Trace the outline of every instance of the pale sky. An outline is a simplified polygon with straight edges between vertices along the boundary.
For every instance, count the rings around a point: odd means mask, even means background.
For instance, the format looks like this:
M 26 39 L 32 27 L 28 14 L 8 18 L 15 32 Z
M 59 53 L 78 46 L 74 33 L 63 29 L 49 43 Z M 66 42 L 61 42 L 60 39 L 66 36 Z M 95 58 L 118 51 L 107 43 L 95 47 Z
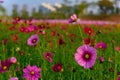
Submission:
M 29 11 L 34 7 L 38 8 L 39 7 L 41 3 L 45 2 L 48 3 L 53 4 L 57 2 L 58 3 L 62 3 L 62 0 L 2 0 L 5 2 L 1 3 L 6 9 L 8 14 L 11 14 L 12 12 L 12 10 L 13 6 L 11 5 L 16 4 L 17 4 L 19 9 L 20 11 L 22 7 L 24 4 L 27 4 Z

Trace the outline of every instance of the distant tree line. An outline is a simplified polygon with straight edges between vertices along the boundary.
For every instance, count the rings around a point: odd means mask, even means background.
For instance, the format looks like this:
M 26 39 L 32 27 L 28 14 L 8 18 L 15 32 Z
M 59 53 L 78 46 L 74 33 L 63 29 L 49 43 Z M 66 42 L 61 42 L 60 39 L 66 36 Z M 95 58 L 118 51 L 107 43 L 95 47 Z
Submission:
M 19 9 L 18 10 L 18 5 L 13 5 L 12 13 L 11 17 L 18 17 L 18 16 L 22 18 L 23 19 L 28 19 L 32 18 L 39 19 L 56 19 L 54 18 L 62 19 L 69 18 L 70 15 L 74 13 L 76 13 L 79 17 L 83 17 L 81 16 L 86 15 L 86 9 L 90 7 L 89 6 L 93 5 L 94 7 L 94 5 L 99 7 L 98 13 L 100 13 L 97 15 L 106 15 L 115 14 L 119 14 L 119 9 L 117 5 L 117 1 L 119 0 L 114 0 L 113 2 L 109 0 L 101 0 L 95 3 L 95 2 L 88 3 L 87 0 L 85 0 L 81 2 L 78 1 L 80 0 L 75 0 L 76 2 L 77 3 L 73 6 L 74 5 L 68 5 L 72 3 L 70 0 L 64 0 L 64 5 L 63 3 L 61 8 L 55 8 L 58 10 L 54 11 L 50 11 L 44 12 L 45 9 L 40 9 L 37 11 L 35 7 L 31 10 L 31 14 L 29 13 L 27 5 L 24 5 L 20 11 L 18 11 Z M 1 5 L 0 7 L 0 11 L 5 13 L 6 11 Z M 89 15 L 92 15 L 92 11 L 90 12 L 91 14 Z

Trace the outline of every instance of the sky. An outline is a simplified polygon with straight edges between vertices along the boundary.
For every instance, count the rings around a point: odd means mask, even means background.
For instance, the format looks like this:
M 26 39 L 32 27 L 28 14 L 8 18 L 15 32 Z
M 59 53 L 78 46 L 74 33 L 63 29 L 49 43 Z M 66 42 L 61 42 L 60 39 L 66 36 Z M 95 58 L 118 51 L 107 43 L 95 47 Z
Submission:
M 27 4 L 28 8 L 28 12 L 29 10 L 30 12 L 33 7 L 37 7 L 36 8 L 38 11 L 38 7 L 40 6 L 40 4 L 44 2 L 44 3 L 48 3 L 52 5 L 56 3 L 63 3 L 63 0 L 2 0 L 5 2 L 1 3 L 0 4 L 1 5 L 5 8 L 6 8 L 7 12 L 8 15 L 12 14 L 12 10 L 13 6 L 11 5 L 16 4 L 18 5 L 18 9 L 21 10 L 23 5 L 26 4 Z M 94 1 L 95 2 L 99 0 L 85 0 L 90 2 Z M 70 0 L 75 2 L 77 0 L 72 0 Z M 85 1 L 83 0 L 78 0 L 80 2 L 81 1 Z M 73 2 L 72 4 L 74 4 Z
M 2 6 L 6 8 L 8 14 L 11 14 L 12 12 L 12 10 L 13 6 L 11 5 L 16 4 L 18 5 L 18 9 L 21 10 L 22 6 L 25 4 L 27 4 L 29 11 L 34 7 L 38 8 L 39 7 L 42 2 L 43 4 L 43 2 L 52 4 L 52 5 L 56 3 L 62 3 L 62 0 L 2 0 L 5 2 L 1 3 L 0 4 L 2 4 Z

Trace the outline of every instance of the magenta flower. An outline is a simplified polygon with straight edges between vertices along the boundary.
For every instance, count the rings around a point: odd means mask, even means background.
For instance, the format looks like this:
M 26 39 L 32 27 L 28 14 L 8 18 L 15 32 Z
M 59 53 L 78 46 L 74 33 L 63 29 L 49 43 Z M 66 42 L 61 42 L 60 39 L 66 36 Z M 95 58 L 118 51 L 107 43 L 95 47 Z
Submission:
M 60 36 L 58 40 L 58 44 L 59 46 L 63 44 L 65 44 L 65 43 L 62 36 Z
M 33 35 L 27 40 L 28 45 L 33 46 L 35 46 L 38 42 L 39 38 L 37 34 Z
M 30 32 L 37 30 L 37 27 L 33 25 L 30 25 L 28 28 Z
M 37 26 L 39 27 L 37 28 L 41 29 L 45 29 L 46 26 L 43 24 Z
M 19 31 L 21 32 L 24 32 L 25 30 L 25 28 L 23 27 L 19 27 Z
M 93 66 L 95 63 L 97 56 L 96 49 L 92 47 L 91 47 L 88 45 L 82 45 L 84 46 L 80 46 L 77 50 L 77 53 L 75 53 L 75 59 L 77 63 L 81 66 L 82 66 L 86 69 L 93 67 Z
M 92 28 L 88 27 L 84 27 L 84 32 L 89 36 L 94 36 L 94 30 Z
M 120 71 L 116 73 L 118 74 L 116 75 L 120 76 Z
M 18 78 L 17 77 L 14 77 L 10 78 L 10 80 L 18 80 Z
M 52 69 L 54 72 L 58 72 L 62 71 L 62 64 L 60 63 L 53 65 Z
M 11 57 L 10 60 L 11 63 L 14 64 L 18 61 L 17 60 L 15 57 Z
M 44 56 L 47 61 L 52 62 L 52 53 L 50 52 L 46 52 Z
M 116 80 L 120 80 L 120 77 L 119 77 L 117 78 L 116 79 Z
M 2 73 L 8 71 L 11 65 L 12 65 L 9 59 L 5 60 L 7 61 L 1 61 L 0 68 L 0 73 Z
M 46 31 L 45 33 L 45 30 L 42 30 L 41 34 L 44 35 L 45 35 Z
M 69 23 L 72 23 L 77 21 L 77 16 L 78 15 L 74 14 L 69 18 L 68 22 L 69 20 Z
M 31 31 L 27 28 L 25 28 L 24 32 L 27 33 L 29 33 Z
M 28 65 L 24 70 L 23 68 L 24 75 L 23 73 L 23 78 L 26 78 L 28 80 L 39 80 L 37 79 L 41 77 L 40 72 L 41 72 L 41 68 L 39 68 L 36 66 L 32 66 Z
M 8 43 L 8 39 L 5 39 L 1 42 L 5 45 Z
M 84 44 L 89 44 L 90 42 L 90 38 L 84 38 Z
M 104 57 L 100 57 L 99 59 L 101 64 L 102 63 L 104 62 Z
M 106 49 L 107 48 L 107 44 L 106 44 L 103 42 L 99 42 L 98 44 L 97 42 L 96 48 L 101 49 Z

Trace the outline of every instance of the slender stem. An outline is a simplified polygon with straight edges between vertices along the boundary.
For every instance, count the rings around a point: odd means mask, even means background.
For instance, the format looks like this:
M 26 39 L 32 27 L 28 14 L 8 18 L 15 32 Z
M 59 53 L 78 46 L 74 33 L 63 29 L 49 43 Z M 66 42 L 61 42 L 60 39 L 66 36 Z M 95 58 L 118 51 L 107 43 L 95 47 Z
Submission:
M 115 67 L 114 76 L 114 80 L 116 80 L 116 76 L 117 70 L 117 53 L 115 51 Z
M 14 56 L 14 48 L 12 48 L 12 56 Z
M 5 48 L 4 43 L 3 45 L 2 43 L 3 51 L 5 50 Z M 5 55 L 6 57 L 5 52 L 4 55 L 3 60 L 5 60 Z
M 83 39 L 82 30 L 81 29 L 79 24 L 78 23 L 79 26 L 78 26 L 80 33 L 82 39 Z
M 117 62 L 118 64 L 117 60 L 118 62 L 118 55 L 116 54 L 118 54 L 114 49 L 114 43 L 112 42 L 113 53 L 115 54 L 114 60 L 115 58 L 115 62 L 114 75 L 114 80 L 116 80 L 117 67 Z
M 71 80 L 73 80 L 73 71 L 71 74 Z

